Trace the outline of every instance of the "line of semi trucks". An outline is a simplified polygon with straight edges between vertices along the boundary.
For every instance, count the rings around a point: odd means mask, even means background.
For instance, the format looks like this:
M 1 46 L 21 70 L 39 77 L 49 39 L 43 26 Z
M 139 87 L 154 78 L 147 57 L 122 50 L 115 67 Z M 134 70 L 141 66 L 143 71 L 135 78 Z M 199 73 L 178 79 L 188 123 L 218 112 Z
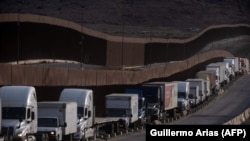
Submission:
M 24 141 L 33 141 L 38 140 L 45 141 L 54 140 L 58 141 L 75 140 L 94 140 L 105 135 L 111 135 L 115 136 L 118 132 L 121 134 L 129 130 L 141 128 L 146 124 L 150 124 L 156 121 L 163 123 L 168 119 L 174 117 L 179 114 L 186 115 L 194 108 L 208 100 L 212 96 L 218 94 L 221 88 L 232 80 L 241 75 L 249 73 L 249 61 L 247 58 L 233 57 L 227 57 L 221 62 L 217 62 L 206 65 L 206 69 L 200 71 L 195 74 L 195 78 L 188 78 L 184 81 L 160 82 L 146 82 L 142 84 L 137 88 L 127 88 L 121 93 L 112 93 L 105 96 L 105 103 L 106 117 L 95 117 L 95 107 L 93 101 L 93 92 L 91 89 L 73 88 L 67 88 L 63 89 L 57 101 L 37 101 L 36 89 L 32 86 L 2 86 L 0 89 L 0 107 L 1 118 L 0 122 L 1 126 L 0 131 L 1 135 L 0 140 L 5 141 L 13 140 Z

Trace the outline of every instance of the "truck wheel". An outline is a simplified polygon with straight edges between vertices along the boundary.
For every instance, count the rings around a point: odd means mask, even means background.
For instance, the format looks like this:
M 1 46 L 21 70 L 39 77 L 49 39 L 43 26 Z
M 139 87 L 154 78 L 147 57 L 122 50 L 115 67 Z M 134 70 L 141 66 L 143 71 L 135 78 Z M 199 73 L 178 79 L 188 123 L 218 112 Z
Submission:
M 176 109 L 174 109 L 170 110 L 170 114 L 169 112 L 170 117 L 175 117 L 176 115 Z
M 56 138 L 56 141 L 60 141 L 59 138 L 59 134 Z

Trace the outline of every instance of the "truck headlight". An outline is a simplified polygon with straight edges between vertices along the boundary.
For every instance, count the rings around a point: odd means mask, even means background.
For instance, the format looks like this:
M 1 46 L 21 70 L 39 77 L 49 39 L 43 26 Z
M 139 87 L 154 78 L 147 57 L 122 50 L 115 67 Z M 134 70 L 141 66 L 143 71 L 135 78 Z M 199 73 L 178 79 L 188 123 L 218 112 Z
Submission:
M 53 131 L 49 133 L 51 134 L 49 135 L 55 135 L 55 132 Z
M 24 135 L 22 133 L 18 133 L 17 135 L 18 137 L 22 137 Z

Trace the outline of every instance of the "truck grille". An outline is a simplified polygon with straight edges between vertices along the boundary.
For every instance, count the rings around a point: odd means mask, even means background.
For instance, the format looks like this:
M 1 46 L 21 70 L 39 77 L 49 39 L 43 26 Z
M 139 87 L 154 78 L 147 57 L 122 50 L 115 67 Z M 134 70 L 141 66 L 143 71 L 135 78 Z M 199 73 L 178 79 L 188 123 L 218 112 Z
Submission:
M 14 131 L 13 127 L 2 127 L 2 134 L 8 136 L 6 135 L 11 135 L 11 137 L 14 133 Z
M 182 107 L 182 102 L 178 102 L 178 107 Z

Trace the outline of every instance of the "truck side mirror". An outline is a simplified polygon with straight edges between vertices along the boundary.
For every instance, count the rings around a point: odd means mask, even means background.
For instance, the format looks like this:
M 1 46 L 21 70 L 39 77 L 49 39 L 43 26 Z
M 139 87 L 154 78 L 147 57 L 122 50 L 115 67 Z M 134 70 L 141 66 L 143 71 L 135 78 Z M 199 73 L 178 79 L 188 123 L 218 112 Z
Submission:
M 67 127 L 67 123 L 65 122 L 63 126 L 63 127 Z

